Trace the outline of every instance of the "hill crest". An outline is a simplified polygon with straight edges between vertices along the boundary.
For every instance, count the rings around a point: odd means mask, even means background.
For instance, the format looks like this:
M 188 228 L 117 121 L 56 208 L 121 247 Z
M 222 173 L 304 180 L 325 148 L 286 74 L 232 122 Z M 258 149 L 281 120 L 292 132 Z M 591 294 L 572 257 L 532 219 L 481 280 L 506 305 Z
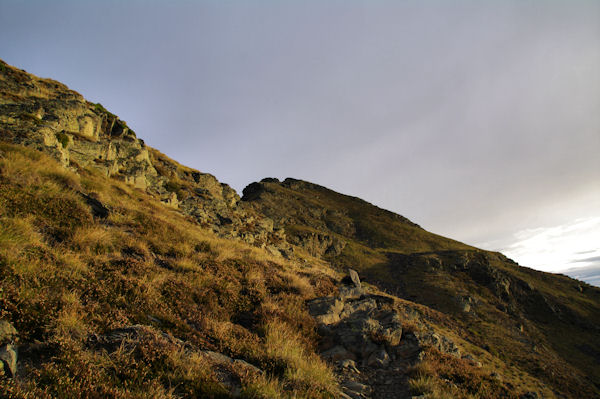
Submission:
M 428 232 L 402 216 L 315 184 L 289 178 L 281 182 L 271 177 L 247 186 L 242 197 L 212 176 L 181 165 L 146 145 L 121 119 L 58 83 L 0 63 L 0 173 L 2 320 L 15 326 L 19 336 L 1 344 L 7 354 L 16 343 L 22 352 L 16 378 L 0 380 L 3 387 L 17 397 L 38 396 L 58 397 L 76 391 L 118 397 L 141 397 L 149 383 L 157 397 L 231 396 L 264 397 L 408 397 L 412 394 L 445 397 L 593 397 L 599 396 L 600 290 L 572 279 L 523 268 L 498 253 L 488 252 Z M 357 271 L 363 282 L 351 276 L 344 278 L 349 268 Z M 178 381 L 173 390 L 164 381 Z M 2 357 L 6 371 L 13 366 Z

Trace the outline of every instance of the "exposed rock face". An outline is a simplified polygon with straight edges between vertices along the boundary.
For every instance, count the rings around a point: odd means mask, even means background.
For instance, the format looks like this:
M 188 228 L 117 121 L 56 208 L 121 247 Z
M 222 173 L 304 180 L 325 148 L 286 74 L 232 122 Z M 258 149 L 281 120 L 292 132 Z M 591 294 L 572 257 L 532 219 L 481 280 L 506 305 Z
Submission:
M 240 239 L 260 247 L 271 245 L 274 253 L 291 252 L 282 229 L 274 229 L 272 221 L 257 213 L 239 205 L 239 195 L 227 185 L 219 182 L 214 176 L 184 167 L 148 146 L 120 119 L 108 111 L 101 105 L 88 102 L 80 94 L 53 80 L 38 78 L 21 70 L 12 67 L 0 61 L 0 134 L 4 141 L 25 145 L 47 153 L 72 170 L 93 169 L 106 176 L 123 181 L 155 196 L 168 206 L 179 210 L 194 217 L 201 223 L 223 236 Z M 87 194 L 83 194 L 94 210 L 102 217 L 106 217 L 108 211 Z
M 357 398 L 403 398 L 408 396 L 406 368 L 417 360 L 421 347 L 421 341 L 411 333 L 404 336 L 400 315 L 393 309 L 394 298 L 369 293 L 362 288 L 357 273 L 350 269 L 350 274 L 341 281 L 340 293 L 351 291 L 353 295 L 340 295 L 333 297 L 316 298 L 308 303 L 309 311 L 319 324 L 319 331 L 322 337 L 321 356 L 332 363 L 340 376 L 344 397 Z

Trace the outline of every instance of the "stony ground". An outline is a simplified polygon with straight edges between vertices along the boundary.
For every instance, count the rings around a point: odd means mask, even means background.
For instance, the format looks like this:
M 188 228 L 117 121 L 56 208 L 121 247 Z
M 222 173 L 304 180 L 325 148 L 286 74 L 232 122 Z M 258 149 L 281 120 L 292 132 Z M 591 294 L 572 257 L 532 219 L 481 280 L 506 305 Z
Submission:
M 403 399 L 412 397 L 409 390 L 409 369 L 419 361 L 424 344 L 432 342 L 445 351 L 459 357 L 461 353 L 456 346 L 446 338 L 433 333 L 423 334 L 404 326 L 401 314 L 394 308 L 394 297 L 372 293 L 363 287 L 355 270 L 350 270 L 349 275 L 343 279 L 339 287 L 339 295 L 317 298 L 309 302 L 309 311 L 319 324 L 319 332 L 322 338 L 320 345 L 321 356 L 332 364 L 339 377 L 345 397 L 354 399 L 365 398 L 393 398 Z

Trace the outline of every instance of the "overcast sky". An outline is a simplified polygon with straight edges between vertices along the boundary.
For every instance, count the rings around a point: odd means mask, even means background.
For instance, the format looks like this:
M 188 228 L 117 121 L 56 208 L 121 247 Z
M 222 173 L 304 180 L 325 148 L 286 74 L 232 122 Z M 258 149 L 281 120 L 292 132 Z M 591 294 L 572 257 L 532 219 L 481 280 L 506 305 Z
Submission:
M 0 59 L 40 76 L 53 77 L 120 116 L 149 144 L 186 165 L 211 173 L 240 192 L 246 184 L 264 177 L 293 177 L 308 180 L 363 199 L 407 217 L 431 231 L 492 250 L 502 250 L 521 264 L 544 270 L 558 270 L 600 263 L 600 0 L 408 1 L 308 0 L 296 1 L 119 1 L 1 0 L 0 5 Z

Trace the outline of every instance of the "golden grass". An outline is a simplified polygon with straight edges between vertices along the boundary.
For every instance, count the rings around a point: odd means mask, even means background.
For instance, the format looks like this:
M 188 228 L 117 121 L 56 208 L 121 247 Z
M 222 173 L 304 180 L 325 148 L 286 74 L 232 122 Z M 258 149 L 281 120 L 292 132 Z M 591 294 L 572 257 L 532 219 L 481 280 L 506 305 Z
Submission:
M 311 355 L 307 350 L 301 337 L 285 323 L 273 321 L 265 325 L 265 347 L 267 356 L 285 368 L 284 376 L 300 387 L 305 386 L 313 386 L 325 392 L 335 392 L 336 388 L 336 382 L 333 374 L 324 361 L 314 354 Z
M 218 396 L 224 392 L 201 359 L 182 352 L 173 352 L 167 344 L 151 341 L 141 353 L 102 353 L 85 347 L 88 335 L 131 324 L 151 324 L 197 347 L 211 349 L 252 362 L 267 371 L 262 376 L 241 376 L 244 397 L 330 397 L 337 387 L 333 374 L 314 352 L 315 343 L 314 323 L 304 308 L 305 299 L 315 294 L 313 286 L 329 280 L 333 274 L 318 261 L 298 265 L 241 242 L 219 238 L 141 191 L 117 181 L 110 181 L 93 170 L 80 170 L 80 176 L 64 169 L 44 155 L 21 147 L 2 144 L 0 148 L 0 282 L 0 306 L 2 317 L 14 323 L 23 342 L 39 341 L 56 345 L 56 355 L 43 360 L 18 385 L 6 380 L 0 381 L 0 388 L 14 393 L 13 397 L 27 397 L 30 391 L 37 397 L 107 396 L 112 397 L 191 397 Z M 80 189 L 92 194 L 111 209 L 107 219 L 96 219 L 79 193 Z

